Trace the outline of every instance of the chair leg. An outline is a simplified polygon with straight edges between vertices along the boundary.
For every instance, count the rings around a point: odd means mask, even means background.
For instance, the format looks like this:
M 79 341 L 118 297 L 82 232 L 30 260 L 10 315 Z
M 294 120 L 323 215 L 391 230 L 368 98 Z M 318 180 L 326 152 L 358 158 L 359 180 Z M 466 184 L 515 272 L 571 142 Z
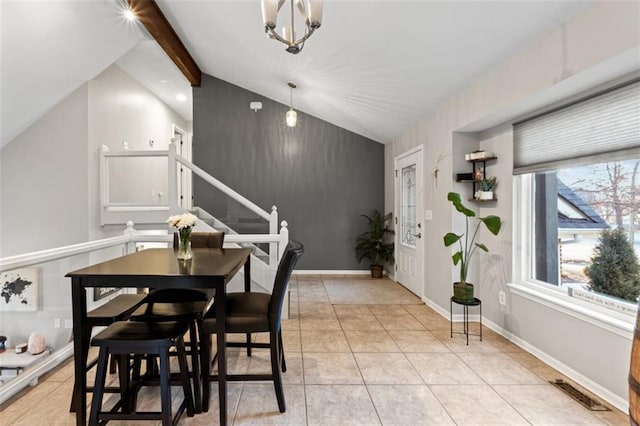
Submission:
M 89 422 L 90 425 L 98 425 L 98 417 L 101 410 L 102 402 L 104 393 L 106 373 L 108 364 L 109 352 L 107 348 L 101 346 L 99 353 L 96 375 Z
M 201 380 L 200 369 L 200 364 L 198 352 L 198 334 L 195 321 L 191 321 L 189 327 L 191 358 L 193 378 L 193 400 L 196 412 L 202 412 Z
M 286 407 L 280 365 L 280 350 L 278 340 L 278 332 L 274 331 L 270 331 L 270 353 L 272 372 L 276 395 L 280 412 L 286 412 Z
M 117 364 L 118 366 L 119 383 L 122 402 L 122 411 L 129 414 L 135 407 L 134 402 L 130 399 L 131 395 L 129 391 L 129 356 L 121 354 L 119 355 L 111 355 L 110 373 L 113 366 Z
M 211 335 L 202 332 L 199 337 L 201 354 L 200 352 L 201 371 L 202 401 L 202 412 L 208 412 L 210 396 L 210 383 L 209 378 L 211 371 L 211 353 L 212 349 L 211 344 Z
M 170 381 L 169 350 L 170 349 L 166 348 L 159 353 L 160 363 L 160 376 L 162 423 L 163 426 L 172 426 L 171 391 Z
M 281 331 L 279 331 L 278 334 L 278 343 L 280 352 L 281 362 L 281 366 L 282 372 L 286 372 L 287 370 L 283 344 Z
M 182 381 L 183 387 L 183 391 L 187 409 L 187 414 L 190 418 L 194 416 L 194 405 L 193 396 L 191 390 L 191 383 L 189 379 L 189 375 L 185 351 L 184 343 L 182 337 L 176 342 L 176 346 Z M 194 387 L 199 385 L 194 382 Z M 195 366 L 194 369 L 195 372 Z
M 251 333 L 246 333 L 247 352 L 247 356 L 250 357 L 252 356 L 251 337 Z

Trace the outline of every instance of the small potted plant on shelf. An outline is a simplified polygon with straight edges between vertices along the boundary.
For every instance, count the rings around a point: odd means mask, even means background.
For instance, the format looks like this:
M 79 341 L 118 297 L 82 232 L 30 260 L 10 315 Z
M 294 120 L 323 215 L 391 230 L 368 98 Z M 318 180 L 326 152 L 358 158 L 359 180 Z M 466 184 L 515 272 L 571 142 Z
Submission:
M 394 230 L 387 228 L 387 223 L 391 218 L 392 214 L 390 213 L 384 216 L 375 209 L 371 216 L 364 215 L 360 215 L 368 221 L 369 226 L 369 230 L 359 235 L 356 240 L 356 254 L 360 263 L 365 257 L 371 261 L 370 269 L 372 278 L 382 278 L 384 265 L 394 261 L 394 244 L 387 241 L 387 235 L 392 235 Z
M 471 261 L 477 249 L 487 252 L 489 251 L 485 244 L 475 242 L 481 224 L 484 224 L 487 229 L 494 235 L 498 235 L 501 228 L 501 220 L 499 216 L 491 215 L 484 217 L 476 217 L 476 213 L 463 205 L 459 194 L 454 192 L 449 192 L 447 199 L 452 203 L 456 210 L 464 215 L 466 223 L 465 232 L 459 235 L 452 232 L 447 233 L 443 238 L 446 248 L 458 242 L 461 249 L 452 255 L 452 259 L 454 266 L 460 264 L 460 282 L 454 282 L 454 299 L 461 301 L 471 301 L 474 297 L 474 288 L 473 284 L 467 282 L 468 270 Z M 470 219 L 476 218 L 477 222 L 474 229 L 470 229 Z
M 496 184 L 496 177 L 487 178 L 481 179 L 480 184 L 480 190 L 475 194 L 475 198 L 479 200 L 494 200 L 494 194 L 493 190 Z

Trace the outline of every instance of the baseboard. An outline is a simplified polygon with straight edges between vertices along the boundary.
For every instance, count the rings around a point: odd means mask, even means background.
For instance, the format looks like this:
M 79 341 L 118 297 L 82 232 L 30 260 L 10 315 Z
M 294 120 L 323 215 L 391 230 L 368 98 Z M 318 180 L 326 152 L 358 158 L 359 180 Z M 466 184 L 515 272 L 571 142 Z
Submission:
M 463 322 L 463 314 L 456 314 L 451 317 L 449 311 L 442 308 L 434 302 L 424 296 L 421 298 L 424 303 L 435 311 L 447 320 L 452 320 L 452 322 Z M 480 322 L 480 314 L 469 314 L 468 318 L 470 322 Z
M 0 394 L 0 404 L 4 403 L 23 389 L 30 385 L 35 386 L 40 376 L 48 372 L 66 360 L 73 355 L 73 343 L 70 343 L 62 348 L 53 352 L 50 356 L 45 358 L 39 363 L 34 366 L 29 368 L 23 373 L 18 375 L 14 378 L 3 385 Z
M 292 275 L 369 275 L 371 274 L 370 270 L 295 270 Z
M 534 346 L 489 320 L 483 317 L 483 325 L 535 356 L 570 379 L 609 403 L 624 413 L 628 413 L 629 407 L 628 402 L 624 399 L 595 382 L 543 351 Z
M 508 331 L 483 316 L 483 325 L 535 356 L 573 381 L 596 395 L 624 413 L 628 413 L 629 406 L 627 401 L 563 363 L 541 350 Z M 428 298 L 423 296 L 422 299 L 424 303 L 446 319 L 449 320 L 449 312 Z M 453 322 L 457 322 L 462 321 L 462 315 L 453 315 Z M 469 315 L 469 321 L 479 321 L 479 315 Z

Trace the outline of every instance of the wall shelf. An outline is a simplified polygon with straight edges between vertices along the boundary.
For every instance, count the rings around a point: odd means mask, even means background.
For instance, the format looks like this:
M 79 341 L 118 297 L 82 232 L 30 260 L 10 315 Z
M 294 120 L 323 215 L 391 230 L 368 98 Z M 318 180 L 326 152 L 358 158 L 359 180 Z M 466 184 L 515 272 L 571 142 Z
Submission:
M 490 161 L 497 160 L 497 156 L 492 155 L 484 158 L 472 159 L 466 160 L 467 163 L 471 164 L 471 177 L 475 177 L 478 170 L 481 176 L 479 180 L 473 178 L 471 179 L 466 179 L 470 174 L 464 174 L 465 179 L 456 179 L 456 182 L 461 183 L 468 183 L 472 184 L 472 198 L 469 199 L 469 201 L 476 202 L 494 202 L 498 200 L 495 197 L 495 191 L 494 194 L 494 198 L 485 200 L 478 199 L 474 198 L 478 188 L 480 188 L 479 181 L 486 178 L 486 163 Z M 463 175 L 462 173 L 458 175 Z

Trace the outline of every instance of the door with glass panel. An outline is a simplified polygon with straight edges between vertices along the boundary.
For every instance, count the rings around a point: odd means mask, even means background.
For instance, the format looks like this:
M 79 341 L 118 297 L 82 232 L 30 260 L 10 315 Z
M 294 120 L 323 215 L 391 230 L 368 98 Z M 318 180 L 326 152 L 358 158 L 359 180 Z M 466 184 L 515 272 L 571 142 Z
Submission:
M 396 267 L 395 276 L 397 281 L 418 296 L 421 297 L 423 293 L 423 234 L 423 181 L 422 158 L 423 154 L 422 147 L 419 147 L 395 158 L 395 248 Z

